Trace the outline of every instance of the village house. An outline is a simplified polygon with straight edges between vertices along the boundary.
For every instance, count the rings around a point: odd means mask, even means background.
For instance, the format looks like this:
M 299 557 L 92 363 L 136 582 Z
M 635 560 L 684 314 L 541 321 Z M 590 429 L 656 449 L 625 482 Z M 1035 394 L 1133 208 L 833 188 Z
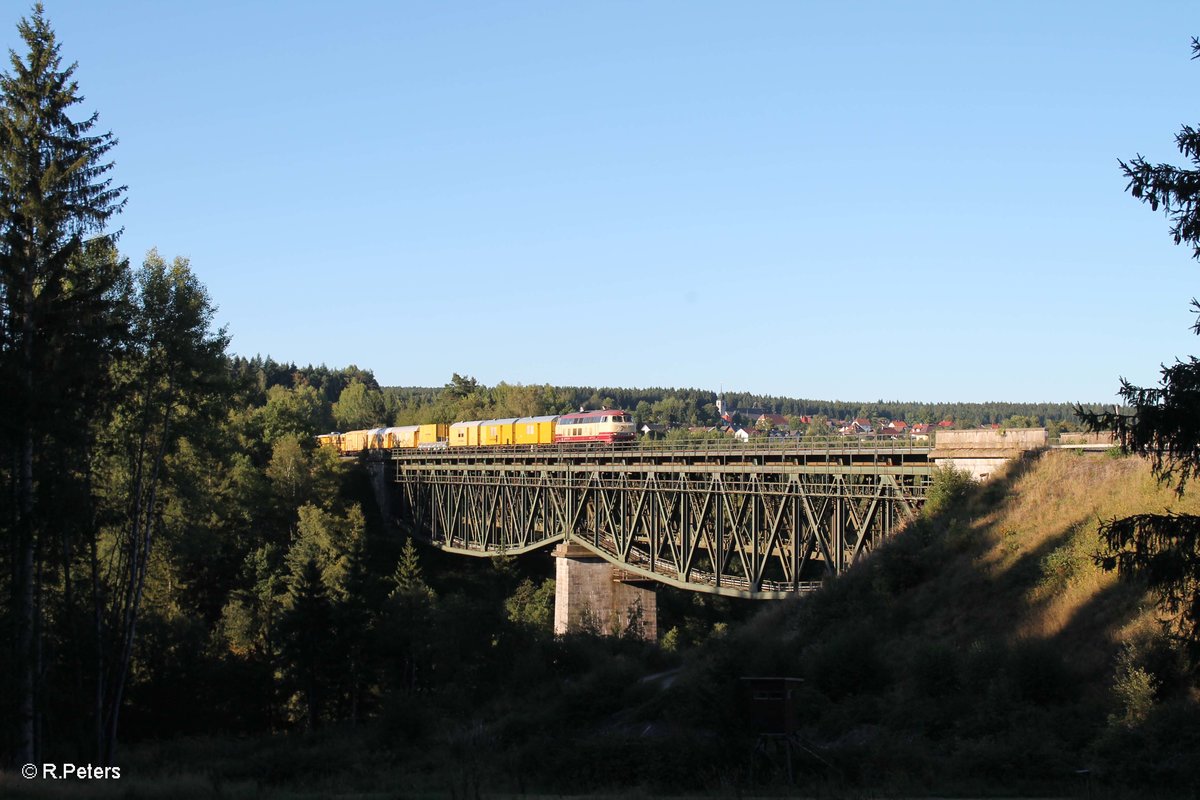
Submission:
M 838 432 L 843 435 L 854 435 L 871 434 L 873 431 L 873 426 L 869 419 L 865 418 L 857 418 L 838 428 Z
M 761 429 L 764 427 L 773 428 L 786 428 L 790 425 L 789 420 L 785 415 L 767 413 L 763 413 L 757 417 L 754 423 L 755 427 Z

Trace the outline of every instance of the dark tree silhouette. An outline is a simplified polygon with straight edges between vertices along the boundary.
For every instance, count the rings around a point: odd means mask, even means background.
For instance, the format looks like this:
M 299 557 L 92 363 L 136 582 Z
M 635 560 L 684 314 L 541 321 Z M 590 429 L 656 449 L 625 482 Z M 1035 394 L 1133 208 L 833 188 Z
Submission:
M 312 731 L 319 724 L 323 705 L 332 680 L 334 657 L 334 610 L 323 581 L 323 575 L 315 559 L 309 558 L 293 578 L 289 593 L 289 607 L 282 619 L 283 647 L 289 677 L 304 699 L 306 728 Z
M 1111 430 L 1125 451 L 1150 457 L 1155 475 L 1161 480 L 1173 482 L 1178 493 L 1182 495 L 1190 480 L 1200 474 L 1200 361 L 1193 357 L 1163 366 L 1158 387 L 1136 387 L 1122 377 L 1120 395 L 1133 412 L 1094 413 L 1080 410 L 1080 416 L 1092 430 Z M 1105 523 L 1100 530 L 1107 550 L 1100 555 L 1100 563 L 1124 576 L 1144 578 L 1158 594 L 1161 609 L 1171 616 L 1174 633 L 1185 641 L 1196 665 L 1200 663 L 1200 516 L 1166 513 L 1137 515 Z M 1190 168 L 1148 163 L 1140 154 L 1130 161 L 1119 163 L 1128 180 L 1127 191 L 1155 210 L 1162 209 L 1171 222 L 1170 231 L 1176 244 L 1187 244 L 1193 248 L 1193 257 L 1200 260 L 1200 131 L 1186 124 L 1176 136 L 1177 147 L 1190 163 Z M 1200 58 L 1200 39 L 1192 38 L 1193 60 Z M 1191 306 L 1200 315 L 1200 303 L 1194 298 Z M 1200 316 L 1192 328 L 1200 336 Z
M 15 712 L 5 722 L 14 725 L 16 763 L 38 762 L 34 723 L 39 712 L 35 684 L 39 670 L 40 609 L 37 600 L 42 574 L 38 567 L 59 510 L 38 491 L 47 471 L 40 469 L 35 450 L 44 451 L 58 419 L 75 417 L 74 393 L 53 388 L 84 384 L 86 377 L 65 371 L 57 356 L 103 336 L 77 321 L 95 319 L 96 304 L 121 276 L 121 270 L 86 271 L 85 238 L 103 232 L 111 217 L 121 210 L 123 188 L 111 185 L 109 151 L 117 143 L 110 133 L 95 133 L 96 115 L 72 120 L 73 107 L 83 101 L 73 76 L 75 65 L 63 66 L 56 39 L 40 3 L 17 25 L 26 53 L 10 52 L 10 71 L 0 74 L 0 383 L 4 388 L 0 410 L 0 455 L 11 468 L 12 510 L 0 522 L 9 546 L 14 667 L 9 679 L 16 697 Z

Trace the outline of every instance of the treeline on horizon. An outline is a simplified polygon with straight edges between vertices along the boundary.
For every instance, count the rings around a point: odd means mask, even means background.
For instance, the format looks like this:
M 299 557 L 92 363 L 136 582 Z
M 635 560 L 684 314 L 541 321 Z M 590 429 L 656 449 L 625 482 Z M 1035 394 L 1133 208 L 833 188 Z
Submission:
M 689 426 L 710 426 L 719 423 L 718 398 L 727 410 L 741 413 L 734 418 L 748 425 L 755 421 L 749 414 L 768 413 L 794 417 L 823 417 L 829 420 L 872 419 L 904 420 L 910 424 L 950 421 L 959 429 L 998 424 L 1014 427 L 1048 427 L 1055 430 L 1078 430 L 1075 403 L 1029 403 L 996 401 L 984 403 L 895 401 L 863 402 L 780 397 L 730 391 L 719 393 L 705 389 L 656 387 L 649 388 L 531 385 L 502 382 L 490 387 L 455 372 L 443 387 L 380 386 L 372 371 L 352 365 L 343 369 L 278 362 L 269 357 L 234 358 L 237 370 L 253 378 L 264 392 L 274 385 L 295 388 L 307 384 L 335 407 L 331 429 L 348 430 L 378 426 L 561 414 L 584 408 L 618 408 L 632 412 L 637 422 Z

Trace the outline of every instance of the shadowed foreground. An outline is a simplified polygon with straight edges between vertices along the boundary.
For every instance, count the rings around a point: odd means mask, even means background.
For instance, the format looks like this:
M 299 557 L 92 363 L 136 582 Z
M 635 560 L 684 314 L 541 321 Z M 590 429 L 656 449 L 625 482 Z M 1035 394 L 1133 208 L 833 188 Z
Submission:
M 121 781 L 67 786 L 6 776 L 0 785 L 6 796 L 216 797 L 461 797 L 600 792 L 703 796 L 788 792 L 779 751 L 755 757 L 738 678 L 748 674 L 802 677 L 795 792 L 811 796 L 913 795 L 1021 796 L 1194 796 L 1200 771 L 1200 703 L 1177 648 L 1161 634 L 1147 596 L 1095 567 L 1097 520 L 1147 509 L 1196 510 L 1194 497 L 1179 501 L 1154 483 L 1144 462 L 1054 452 L 982 487 L 950 481 L 930 504 L 929 513 L 851 573 L 810 598 L 762 606 L 747 621 L 701 629 L 686 612 L 693 597 L 666 594 L 663 646 L 578 634 L 556 639 L 535 627 L 514 625 L 480 633 L 470 644 L 503 651 L 506 658 L 457 673 L 456 682 L 426 691 L 388 696 L 373 718 L 361 724 L 274 737 L 177 739 L 136 745 L 123 754 Z

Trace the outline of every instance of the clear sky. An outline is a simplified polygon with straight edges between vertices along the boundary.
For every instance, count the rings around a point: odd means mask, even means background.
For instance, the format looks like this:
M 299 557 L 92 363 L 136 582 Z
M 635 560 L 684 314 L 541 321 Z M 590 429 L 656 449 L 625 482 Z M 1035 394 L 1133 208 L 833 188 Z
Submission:
M 1159 364 L 1200 350 L 1187 304 L 1200 284 L 1200 266 L 1169 240 L 1167 221 L 1125 194 L 1118 157 L 1182 163 L 1173 140 L 1182 123 L 1200 124 L 1200 62 L 1190 62 L 1190 36 L 1200 35 L 1200 4 L 1189 2 L 589 2 L 201 2 L 46 0 L 46 11 L 99 125 L 118 136 L 116 180 L 129 186 L 121 248 L 136 264 L 152 246 L 165 257 L 185 256 L 208 288 L 239 354 L 372 369 L 383 385 L 442 385 L 456 372 L 493 382 L 696 387 L 826 399 L 958 401 L 1113 401 L 1120 376 L 1153 385 Z M 18 47 L 15 23 L 31 4 L 11 2 L 0 22 L 0 45 Z

